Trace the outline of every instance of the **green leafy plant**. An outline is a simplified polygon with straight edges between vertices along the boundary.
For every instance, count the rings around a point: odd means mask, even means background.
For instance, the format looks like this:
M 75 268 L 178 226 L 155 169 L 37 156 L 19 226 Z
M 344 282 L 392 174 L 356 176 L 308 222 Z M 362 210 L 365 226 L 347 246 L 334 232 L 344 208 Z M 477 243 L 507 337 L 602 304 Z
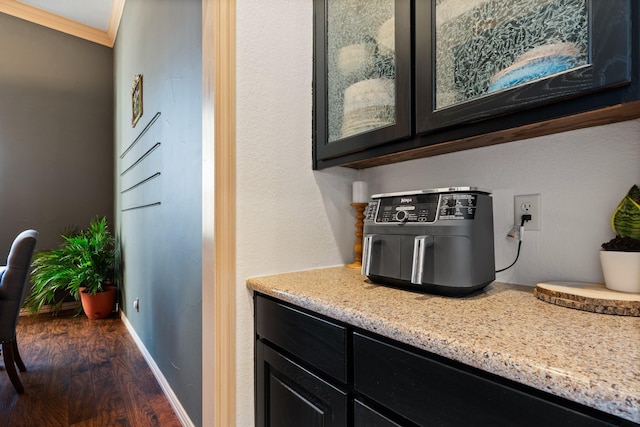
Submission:
M 637 185 L 633 185 L 627 194 L 619 204 L 611 217 L 611 226 L 616 235 L 616 237 L 610 241 L 603 244 L 602 249 L 609 251 L 640 252 L 640 189 Z
M 24 306 L 30 313 L 37 313 L 45 305 L 51 305 L 52 311 L 57 312 L 67 294 L 72 295 L 76 300 L 80 300 L 80 288 L 86 288 L 85 292 L 95 294 L 105 290 L 105 283 L 113 278 L 115 260 L 114 239 L 108 227 L 106 218 L 95 217 L 90 223 L 88 228 L 79 232 L 74 231 L 61 234 L 62 242 L 57 249 L 37 252 L 34 256 L 31 274 L 31 292 L 25 301 Z

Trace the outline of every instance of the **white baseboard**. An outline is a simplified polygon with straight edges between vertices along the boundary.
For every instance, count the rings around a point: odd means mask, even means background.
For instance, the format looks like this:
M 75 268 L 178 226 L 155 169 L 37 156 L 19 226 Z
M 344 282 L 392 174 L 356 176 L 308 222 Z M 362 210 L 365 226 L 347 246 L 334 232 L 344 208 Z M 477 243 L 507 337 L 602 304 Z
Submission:
M 60 311 L 70 310 L 75 309 L 73 310 L 77 309 L 81 306 L 79 301 L 68 301 L 70 302 L 65 302 L 61 304 Z M 53 311 L 53 307 L 49 305 L 45 305 L 41 307 L 37 314 L 49 313 Z M 26 316 L 31 314 L 23 307 L 20 311 L 19 316 Z
M 132 326 L 122 311 L 121 310 L 120 315 L 122 320 L 132 338 L 140 350 L 143 356 L 163 391 L 181 423 L 185 427 L 195 427 L 175 394 L 164 376 Z

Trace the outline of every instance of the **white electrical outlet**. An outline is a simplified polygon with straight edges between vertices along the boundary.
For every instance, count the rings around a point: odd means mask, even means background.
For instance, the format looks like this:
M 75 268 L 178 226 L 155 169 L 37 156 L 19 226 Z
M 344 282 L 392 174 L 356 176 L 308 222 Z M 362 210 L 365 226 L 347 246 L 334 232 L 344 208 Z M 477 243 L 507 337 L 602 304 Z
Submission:
M 532 219 L 524 223 L 525 230 L 534 231 L 540 231 L 542 227 L 541 208 L 541 198 L 540 194 L 535 194 L 531 195 L 524 195 L 514 196 L 514 224 L 520 226 L 522 219 L 522 215 L 529 214 L 531 215 Z

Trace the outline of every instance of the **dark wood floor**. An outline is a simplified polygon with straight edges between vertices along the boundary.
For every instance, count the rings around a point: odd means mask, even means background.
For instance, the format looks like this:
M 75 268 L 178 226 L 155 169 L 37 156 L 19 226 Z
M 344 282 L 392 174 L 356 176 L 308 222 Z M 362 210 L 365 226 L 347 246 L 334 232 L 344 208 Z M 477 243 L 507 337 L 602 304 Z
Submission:
M 61 315 L 56 317 L 42 315 L 33 317 L 21 317 L 18 323 L 18 341 L 20 353 L 28 371 L 20 374 L 25 390 L 24 394 L 18 395 L 12 387 L 0 357 L 0 426 L 181 426 L 179 421 L 141 354 L 120 319 L 116 317 L 92 321 L 83 316 Z

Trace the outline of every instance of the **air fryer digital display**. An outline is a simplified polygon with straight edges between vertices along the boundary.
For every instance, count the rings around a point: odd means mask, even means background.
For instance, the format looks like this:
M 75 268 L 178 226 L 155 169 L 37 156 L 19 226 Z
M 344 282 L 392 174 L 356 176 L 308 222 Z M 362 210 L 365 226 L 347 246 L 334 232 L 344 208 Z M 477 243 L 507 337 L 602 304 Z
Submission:
M 434 222 L 437 214 L 439 198 L 439 194 L 415 194 L 411 195 L 384 198 L 380 200 L 376 222 L 381 223 Z
M 435 222 L 437 218 L 443 220 L 468 219 L 474 219 L 477 200 L 477 195 L 469 194 L 454 193 L 450 194 L 414 194 L 402 196 L 380 198 L 375 223 L 428 223 Z

